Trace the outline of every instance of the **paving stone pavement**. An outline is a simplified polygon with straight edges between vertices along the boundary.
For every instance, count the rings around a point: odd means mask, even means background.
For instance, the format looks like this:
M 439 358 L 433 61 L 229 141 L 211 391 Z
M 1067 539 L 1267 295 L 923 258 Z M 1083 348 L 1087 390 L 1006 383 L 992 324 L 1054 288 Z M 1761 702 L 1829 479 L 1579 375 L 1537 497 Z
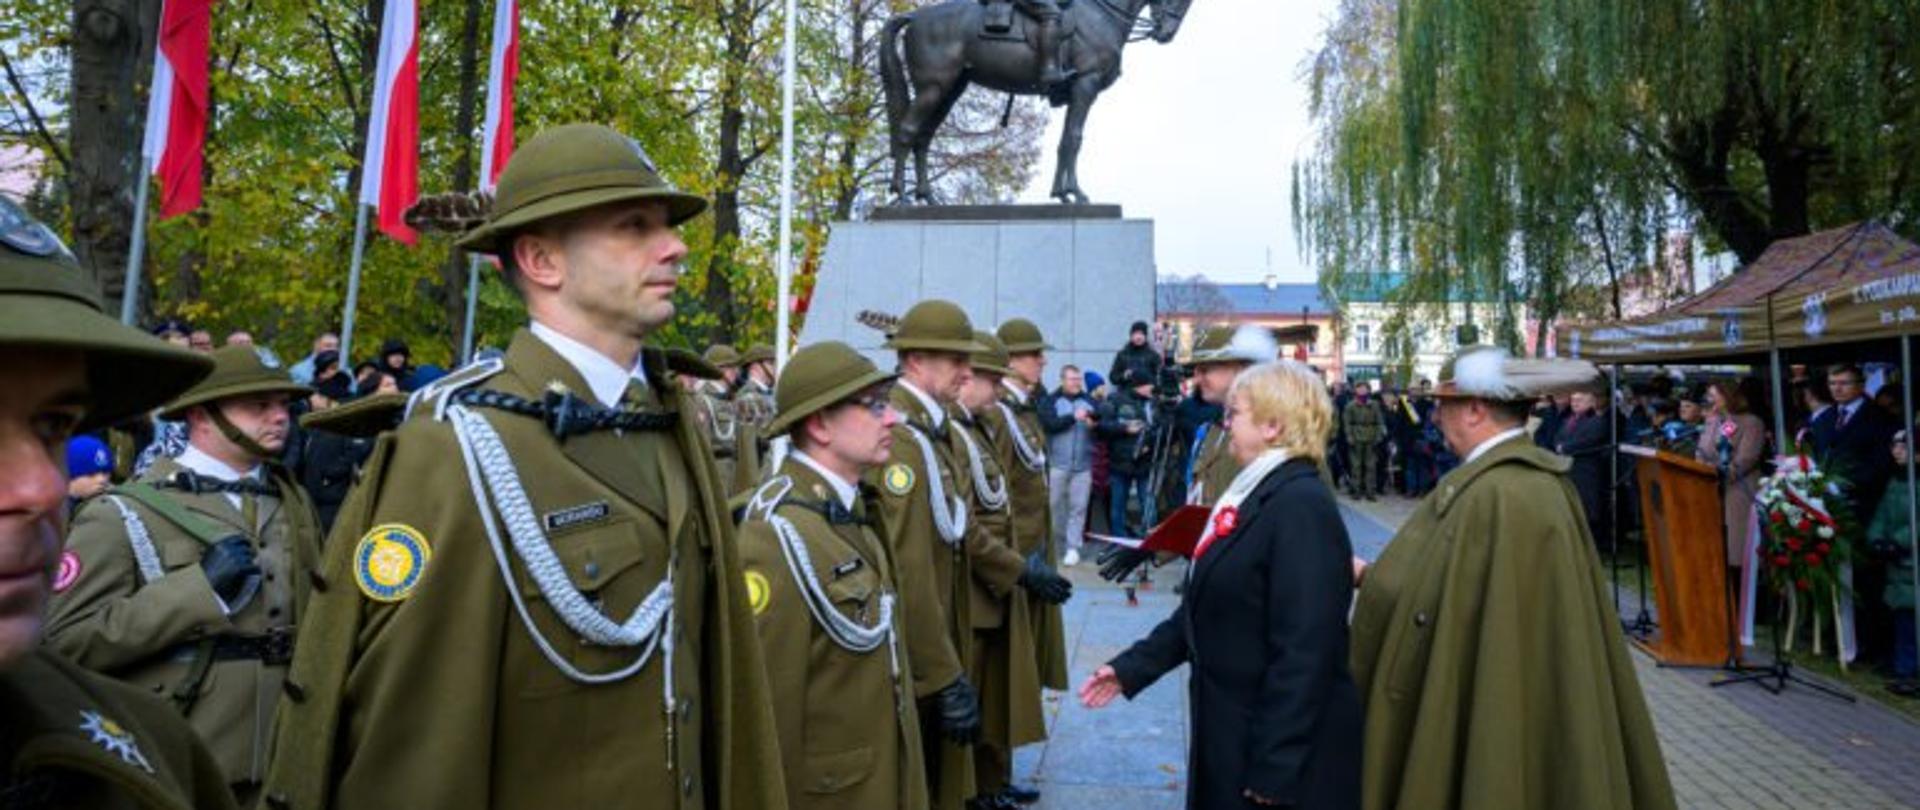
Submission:
M 1636 669 L 1653 715 L 1681 808 L 1704 810 L 1920 809 L 1920 725 L 1867 699 L 1850 705 L 1793 685 L 1777 696 L 1749 684 L 1713 689 L 1714 671 L 1664 669 L 1636 651 Z M 1044 792 L 1039 810 L 1176 810 L 1183 807 L 1187 739 L 1186 670 L 1182 667 L 1137 697 L 1095 712 L 1082 708 L 1070 693 L 1046 696 L 1052 739 L 1017 752 L 1015 773 Z M 1065 609 L 1073 686 L 1168 615 L 1178 602 L 1171 588 L 1180 575 L 1178 566 L 1156 571 L 1155 587 L 1136 591 L 1138 605 L 1130 604 L 1125 590 L 1098 579 L 1090 562 L 1070 570 L 1077 594 Z M 1413 509 L 1409 500 L 1390 498 L 1375 502 L 1342 504 L 1355 552 L 1371 560 Z

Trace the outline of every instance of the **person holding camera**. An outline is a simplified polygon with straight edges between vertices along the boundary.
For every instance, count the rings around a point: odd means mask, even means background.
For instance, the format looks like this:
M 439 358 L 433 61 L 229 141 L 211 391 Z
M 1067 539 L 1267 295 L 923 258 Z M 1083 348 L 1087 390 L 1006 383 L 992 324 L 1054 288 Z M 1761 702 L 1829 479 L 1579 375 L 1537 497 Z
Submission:
M 1094 431 L 1105 441 L 1108 451 L 1110 492 L 1109 527 L 1115 535 L 1131 536 L 1127 521 L 1129 502 L 1136 497 L 1140 500 L 1140 530 L 1155 524 L 1154 497 L 1149 485 L 1153 463 L 1154 430 L 1157 419 L 1153 377 L 1137 369 L 1125 369 L 1118 382 L 1118 390 L 1100 407 Z
M 171 701 L 210 748 L 242 806 L 251 806 L 264 777 L 276 703 L 287 677 L 296 624 L 304 609 L 322 538 L 319 518 L 307 493 L 277 459 L 290 430 L 289 399 L 311 393 L 280 369 L 267 367 L 250 347 L 230 346 L 214 352 L 214 373 L 161 410 L 161 418 L 187 425 L 188 447 L 175 459 L 162 459 L 134 482 L 87 501 L 77 513 L 54 586 L 46 644 L 79 665 L 118 678 Z

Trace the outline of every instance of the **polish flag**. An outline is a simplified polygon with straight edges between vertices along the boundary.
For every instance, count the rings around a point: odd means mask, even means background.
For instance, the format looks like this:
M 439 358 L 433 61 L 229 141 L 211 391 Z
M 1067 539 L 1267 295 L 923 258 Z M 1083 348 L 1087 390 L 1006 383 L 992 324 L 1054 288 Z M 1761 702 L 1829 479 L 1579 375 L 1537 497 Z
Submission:
M 483 135 L 480 187 L 483 191 L 492 191 L 514 148 L 514 95 L 518 70 L 519 36 L 518 0 L 496 0 L 489 67 L 487 96 Z
M 165 0 L 161 12 L 142 152 L 146 164 L 159 179 L 161 189 L 159 215 L 162 220 L 197 209 L 202 200 L 202 177 L 208 105 L 210 20 L 212 0 Z
M 382 21 L 373 99 L 364 159 L 360 203 L 376 207 L 378 228 L 393 239 L 413 246 L 418 235 L 403 222 L 404 210 L 418 199 L 418 0 L 387 0 Z

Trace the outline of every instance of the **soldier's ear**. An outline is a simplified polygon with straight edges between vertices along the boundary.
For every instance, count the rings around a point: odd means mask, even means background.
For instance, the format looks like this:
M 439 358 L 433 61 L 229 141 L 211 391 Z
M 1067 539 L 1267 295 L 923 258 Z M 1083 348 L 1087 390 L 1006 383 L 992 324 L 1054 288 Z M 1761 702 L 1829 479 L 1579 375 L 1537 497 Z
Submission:
M 565 274 L 565 261 L 560 249 L 560 242 L 558 238 L 539 233 L 525 232 L 512 237 L 513 264 L 525 289 L 553 290 L 560 286 Z

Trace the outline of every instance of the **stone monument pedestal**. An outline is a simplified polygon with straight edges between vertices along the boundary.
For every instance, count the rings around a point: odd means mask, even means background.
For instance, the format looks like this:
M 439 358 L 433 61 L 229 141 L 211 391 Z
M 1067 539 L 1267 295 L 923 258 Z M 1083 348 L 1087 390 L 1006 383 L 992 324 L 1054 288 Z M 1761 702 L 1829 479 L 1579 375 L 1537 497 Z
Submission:
M 944 298 L 963 307 L 977 328 L 991 331 L 1008 318 L 1025 317 L 1039 325 L 1053 346 L 1045 379 L 1049 388 L 1056 386 L 1060 367 L 1070 363 L 1105 376 L 1133 321 L 1154 320 L 1156 275 L 1152 220 L 1124 219 L 1118 206 L 1021 205 L 896 207 L 877 210 L 869 221 L 835 223 L 801 332 L 800 345 L 825 340 L 845 341 L 887 369 L 897 364 L 880 333 L 855 321 L 855 315 L 865 309 L 898 316 L 923 298 Z

